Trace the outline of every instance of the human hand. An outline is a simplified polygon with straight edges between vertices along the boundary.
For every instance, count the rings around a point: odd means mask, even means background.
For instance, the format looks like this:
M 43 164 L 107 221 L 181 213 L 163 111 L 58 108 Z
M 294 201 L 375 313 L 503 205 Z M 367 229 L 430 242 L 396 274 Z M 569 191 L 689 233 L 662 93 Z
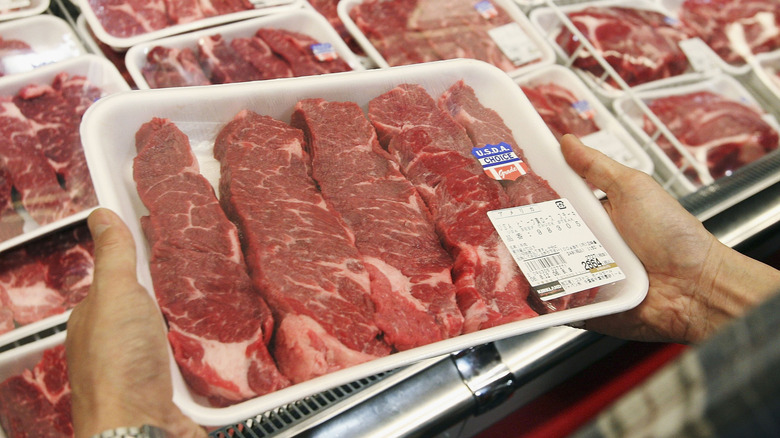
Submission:
M 722 244 L 693 216 L 648 175 L 617 163 L 599 152 L 584 145 L 574 135 L 565 135 L 560 142 L 565 159 L 575 172 L 606 193 L 607 197 L 602 203 L 619 233 L 644 265 L 649 277 L 649 288 L 646 299 L 638 306 L 628 311 L 586 321 L 585 328 L 621 338 L 650 341 L 698 342 L 706 338 L 724 323 L 739 315 L 771 294 L 780 291 L 780 273 L 775 269 L 740 254 Z
M 172 388 L 165 332 L 162 317 L 152 298 L 136 279 L 136 253 L 133 238 L 124 223 L 109 209 L 97 209 L 89 216 L 88 223 L 95 245 L 95 271 L 92 285 L 86 298 L 74 308 L 67 324 L 66 348 L 69 379 L 72 389 L 72 411 L 76 438 L 88 437 L 109 429 L 147 424 L 162 428 L 174 437 L 207 437 L 206 432 L 183 414 L 172 402 Z

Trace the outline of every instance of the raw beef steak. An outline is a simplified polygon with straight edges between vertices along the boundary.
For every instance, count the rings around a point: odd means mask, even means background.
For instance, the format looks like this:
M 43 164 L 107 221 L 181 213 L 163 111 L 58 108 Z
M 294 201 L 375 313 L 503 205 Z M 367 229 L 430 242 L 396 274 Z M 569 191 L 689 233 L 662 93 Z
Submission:
M 680 9 L 679 16 L 683 25 L 692 34 L 701 38 L 726 62 L 734 64 L 741 64 L 745 62 L 742 55 L 749 53 L 755 54 L 774 50 L 780 47 L 780 2 L 773 0 L 685 0 Z
M 88 0 L 89 5 L 100 23 L 107 33 L 115 37 L 126 38 L 147 33 L 168 27 L 173 24 L 167 14 L 165 0 Z
M 204 72 L 211 82 L 215 84 L 241 82 L 245 82 L 260 79 L 262 79 L 260 72 L 255 69 L 253 65 L 248 62 L 232 49 L 229 43 L 225 41 L 221 34 L 216 34 L 198 39 L 198 58 L 200 65 Z
M 483 147 L 488 144 L 496 145 L 501 142 L 508 144 L 520 159 L 529 164 L 522 150 L 516 142 L 511 130 L 504 122 L 500 115 L 493 110 L 482 105 L 479 101 L 473 89 L 460 80 L 443 93 L 439 100 L 439 106 L 448 113 L 464 128 L 473 142 L 468 146 Z M 514 180 L 502 180 L 501 182 L 509 198 L 511 206 L 527 205 L 561 198 L 550 186 L 548 182 L 538 175 L 529 167 L 526 174 Z M 590 303 L 595 296 L 597 289 L 591 289 L 544 302 L 533 292 L 528 296 L 533 307 L 539 312 L 555 311 Z
M 762 114 L 754 108 L 708 91 L 704 91 L 655 99 L 648 106 L 669 129 L 698 162 L 706 165 L 714 179 L 730 175 L 737 169 L 764 156 L 778 147 L 778 132 L 762 118 Z M 684 161 L 683 156 L 662 135 L 656 142 L 664 151 L 678 168 L 682 168 Z M 645 131 L 652 135 L 655 131 L 655 125 L 646 119 Z M 700 181 L 694 171 L 690 170 L 686 173 L 695 183 Z
M 88 106 L 103 93 L 91 85 L 82 77 L 70 77 L 66 74 L 57 76 L 51 86 L 31 84 L 20 90 L 13 100 L 23 115 L 33 122 L 40 148 L 57 173 L 70 197 L 75 210 L 80 211 L 97 205 L 97 200 L 81 142 L 79 130 L 82 115 Z
M 0 423 L 7 438 L 41 437 L 52 438 L 70 438 L 74 436 L 71 412 L 71 388 L 68 380 L 66 359 L 64 346 L 58 346 L 44 351 L 41 361 L 33 368 L 24 370 L 20 375 L 11 377 L 0 383 Z
M 231 48 L 244 60 L 253 66 L 260 74 L 262 79 L 273 79 L 278 78 L 293 77 L 293 72 L 289 64 L 281 57 L 272 51 L 270 47 L 263 40 L 256 36 L 249 38 L 234 38 L 230 43 Z
M 489 62 L 506 71 L 512 71 L 519 67 L 506 57 L 487 32 L 491 29 L 514 22 L 510 16 L 498 5 L 491 4 L 489 11 L 479 11 L 473 2 L 461 0 L 392 0 L 388 1 L 374 0 L 367 0 L 355 6 L 350 12 L 350 16 L 363 33 L 391 66 L 401 65 L 456 58 L 471 58 Z
M 41 320 L 47 317 L 62 313 L 78 304 L 86 295 L 91 284 L 94 266 L 93 251 L 94 246 L 87 227 L 83 224 L 61 230 L 0 254 L 0 301 L 2 308 L 15 323 L 20 326 Z M 15 325 L 11 324 L 7 329 L 13 329 Z
M 214 147 L 214 156 L 221 162 L 220 201 L 228 215 L 237 225 L 241 233 L 244 251 L 254 283 L 269 303 L 277 323 L 273 351 L 281 371 L 295 383 L 389 354 L 390 349 L 381 339 L 381 332 L 373 320 L 375 309 L 370 297 L 369 275 L 355 246 L 354 236 L 331 206 L 324 200 L 311 179 L 307 155 L 303 149 L 303 133 L 282 122 L 244 110 L 220 131 Z
M 290 383 L 279 372 L 265 345 L 270 341 L 273 320 L 267 305 L 253 288 L 244 264 L 237 231 L 221 209 L 211 185 L 199 172 L 199 167 L 186 135 L 168 120 L 155 118 L 141 127 L 136 134 L 137 155 L 134 161 L 134 177 L 140 198 L 149 211 L 149 216 L 142 218 L 142 225 L 151 248 L 150 267 L 156 297 L 169 325 L 168 337 L 181 372 L 193 391 L 205 396 L 215 405 L 224 406 L 280 389 Z
M 9 239 L 23 233 L 24 220 L 15 209 L 13 199 L 12 182 L 8 170 L 3 162 L 0 166 L 0 242 Z
M 8 172 L 9 180 L 20 196 L 22 206 L 39 225 L 47 224 L 68 216 L 76 211 L 66 191 L 61 187 L 55 170 L 40 149 L 38 139 L 32 123 L 24 116 L 13 102 L 11 97 L 0 96 L 0 118 L 2 125 L 0 147 L 0 160 L 3 166 Z
M 511 204 L 500 183 L 487 177 L 477 160 L 470 156 L 471 142 L 465 130 L 454 121 L 451 116 L 440 109 L 425 89 L 417 85 L 404 84 L 370 101 L 369 117 L 377 130 L 380 142 L 385 145 L 400 165 L 401 171 L 416 187 L 431 211 L 439 236 L 455 260 L 453 275 L 458 292 L 458 304 L 465 318 L 464 333 L 538 315 L 528 304 L 529 285 L 494 229 L 487 216 L 487 211 L 504 208 Z
M 326 18 L 331 25 L 339 34 L 353 52 L 359 55 L 364 55 L 362 48 L 358 45 L 339 17 L 337 9 L 338 4 L 338 0 L 309 0 L 309 2 L 314 9 Z
M 211 84 L 199 64 L 195 54 L 192 49 L 188 48 L 179 49 L 160 46 L 155 46 L 147 53 L 147 62 L 142 68 L 142 73 L 150 88 L 160 88 L 205 85 Z
M 292 125 L 304 130 L 312 161 L 312 175 L 326 200 L 331 202 L 355 234 L 356 244 L 371 278 L 371 294 L 376 310 L 374 317 L 387 342 L 399 350 L 405 350 L 461 334 L 463 319 L 455 301 L 455 290 L 450 273 L 452 260 L 442 247 L 435 232 L 428 209 L 414 188 L 378 143 L 375 130 L 357 104 L 349 102 L 328 102 L 322 99 L 309 99 L 297 103 L 292 118 Z
M 585 101 L 579 100 L 571 91 L 555 83 L 550 82 L 533 85 L 521 86 L 523 91 L 558 141 L 564 135 L 568 133 L 581 137 L 596 132 L 600 129 L 593 120 L 593 116 L 583 112 L 577 105 Z
M 677 24 L 660 13 L 654 11 L 621 7 L 587 7 L 582 10 L 573 12 L 568 15 L 572 22 L 629 86 L 633 86 L 660 79 L 681 74 L 688 68 L 687 58 L 678 45 L 680 41 L 688 39 L 689 35 Z M 598 76 L 604 75 L 604 68 L 586 51 L 582 52 L 573 64 Z M 564 27 L 556 38 L 557 44 L 569 54 L 573 54 L 581 44 L 568 29 Z M 610 83 L 615 84 L 610 77 Z

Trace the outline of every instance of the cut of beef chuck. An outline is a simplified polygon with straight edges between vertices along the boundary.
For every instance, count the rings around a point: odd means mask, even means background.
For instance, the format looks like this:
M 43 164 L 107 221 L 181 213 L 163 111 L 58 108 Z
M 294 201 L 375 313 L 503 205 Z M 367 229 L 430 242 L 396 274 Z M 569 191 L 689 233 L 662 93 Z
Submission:
M 707 43 L 725 62 L 742 65 L 745 61 L 743 55 L 747 53 L 755 54 L 772 51 L 780 47 L 780 3 L 775 0 L 686 0 L 680 7 L 679 17 L 684 27 Z
M 483 147 L 488 144 L 496 145 L 501 142 L 508 144 L 520 159 L 530 165 L 523 151 L 516 142 L 511 130 L 498 113 L 480 103 L 473 89 L 461 81 L 459 81 L 442 94 L 439 100 L 439 106 L 453 117 L 467 132 L 473 142 L 468 146 Z M 511 207 L 559 199 L 558 193 L 550 186 L 548 182 L 537 174 L 529 167 L 527 173 L 514 180 L 505 180 L 501 181 L 509 198 Z M 555 311 L 590 303 L 596 294 L 597 289 L 591 289 L 552 300 L 542 301 L 533 290 L 529 298 L 533 307 L 539 312 Z
M 273 352 L 283 373 L 295 383 L 389 354 L 390 349 L 381 339 L 381 332 L 372 319 L 376 309 L 371 301 L 369 276 L 354 243 L 354 236 L 330 205 L 324 200 L 311 179 L 307 156 L 303 149 L 303 133 L 282 122 L 244 110 L 220 131 L 214 147 L 214 156 L 221 162 L 220 201 L 228 215 L 238 226 L 241 233 L 244 251 L 253 280 L 272 308 L 277 323 Z
M 142 73 L 150 88 L 160 88 L 205 85 L 211 84 L 202 69 L 192 49 L 188 48 L 178 49 L 155 46 L 147 54 L 147 62 L 142 68 Z
M 236 53 L 224 39 L 220 33 L 198 39 L 198 60 L 204 72 L 211 82 L 215 84 L 243 82 L 262 79 L 262 75 L 249 63 Z
M 762 118 L 762 114 L 755 109 L 742 103 L 708 91 L 704 91 L 658 98 L 652 101 L 648 106 L 669 129 L 676 138 L 692 155 L 698 162 L 707 166 L 711 175 L 715 179 L 732 174 L 736 169 L 761 158 L 778 147 L 778 132 Z M 683 155 L 662 135 L 656 142 L 679 169 L 684 165 Z M 657 128 L 651 121 L 645 120 L 645 131 L 652 135 Z M 689 170 L 686 174 L 696 183 L 700 182 L 696 173 Z
M 678 25 L 656 11 L 614 6 L 616 7 L 588 7 L 568 15 L 571 21 L 630 87 L 652 81 L 682 74 L 688 67 L 687 57 L 677 44 L 690 36 Z M 605 71 L 594 57 L 583 50 L 573 64 L 600 77 Z M 564 27 L 556 38 L 557 44 L 569 54 L 573 54 L 581 44 L 568 29 Z M 610 77 L 610 83 L 615 84 Z
M 107 33 L 115 37 L 126 38 L 165 28 L 173 24 L 166 13 L 166 5 L 164 0 L 148 0 L 144 1 L 134 0 L 88 0 L 89 5 L 97 18 Z
M 416 187 L 430 209 L 438 234 L 454 258 L 453 275 L 458 292 L 458 304 L 465 318 L 464 333 L 538 315 L 528 304 L 529 285 L 494 229 L 487 216 L 486 211 L 509 207 L 508 196 L 498 182 L 487 177 L 476 159 L 470 156 L 471 142 L 465 130 L 443 111 L 421 86 L 404 84 L 370 101 L 369 116 L 377 131 L 379 138 L 400 165 L 401 170 Z
M 440 244 L 426 206 L 414 188 L 378 143 L 375 130 L 356 103 L 328 102 L 322 99 L 309 99 L 297 103 L 291 123 L 305 132 L 312 161 L 312 174 L 326 200 L 330 201 L 355 234 L 356 246 L 362 255 L 371 280 L 371 293 L 376 310 L 375 321 L 385 334 L 385 340 L 400 351 L 459 335 L 464 321 L 455 301 L 455 290 L 450 273 L 452 260 Z
M 233 50 L 245 61 L 253 66 L 260 74 L 262 79 L 273 79 L 278 78 L 293 77 L 293 71 L 284 59 L 274 53 L 268 45 L 260 38 L 255 36 L 250 38 L 235 38 L 231 40 L 230 45 Z
M 168 120 L 155 118 L 141 127 L 136 134 L 137 155 L 134 161 L 134 177 L 140 198 L 149 211 L 149 216 L 142 218 L 142 225 L 151 248 L 150 267 L 156 297 L 169 325 L 169 340 L 173 348 L 174 356 L 185 379 L 194 391 L 209 398 L 213 405 L 224 406 L 280 389 L 290 383 L 279 372 L 266 347 L 272 334 L 273 320 L 267 305 L 252 287 L 243 259 L 237 231 L 224 214 L 210 184 L 199 172 L 198 164 L 191 150 L 187 136 Z
M 56 172 L 42 152 L 38 138 L 32 124 L 19 110 L 10 97 L 0 97 L 0 119 L 3 127 L 0 131 L 0 155 L 3 165 L 7 169 L 14 187 L 19 194 L 23 207 L 38 224 L 47 224 L 71 215 L 75 210 L 67 193 L 60 185 Z
M 32 369 L 26 369 L 19 375 L 13 376 L 0 383 L 0 423 L 7 438 L 35 437 L 60 438 L 72 438 L 74 433 L 71 414 L 71 387 L 68 380 L 65 350 L 64 346 L 58 346 L 43 352 L 42 360 Z

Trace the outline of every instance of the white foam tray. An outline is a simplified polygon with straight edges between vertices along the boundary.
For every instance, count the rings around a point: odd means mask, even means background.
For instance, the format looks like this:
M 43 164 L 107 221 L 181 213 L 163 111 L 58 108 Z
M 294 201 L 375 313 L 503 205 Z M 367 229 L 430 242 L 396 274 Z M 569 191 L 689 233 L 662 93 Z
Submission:
M 56 75 L 65 71 L 71 75 L 83 75 L 93 84 L 101 88 L 106 95 L 121 91 L 129 90 L 130 88 L 113 65 L 104 58 L 95 55 L 87 54 L 56 63 L 44 66 L 22 75 L 14 75 L 0 78 L 0 95 L 12 96 L 17 94 L 22 88 L 30 84 L 43 84 L 50 85 Z M 84 211 L 51 223 L 41 226 L 34 222 L 24 211 L 19 211 L 26 219 L 24 227 L 24 233 L 7 240 L 0 242 L 0 252 L 83 219 L 88 215 L 89 211 Z M 0 345 L 2 341 L 4 335 L 0 335 Z
M 162 29 L 129 37 L 118 37 L 110 34 L 100 21 L 87 0 L 76 0 L 79 4 L 80 9 L 97 39 L 118 51 L 122 51 L 137 44 L 152 40 L 223 24 L 276 13 L 288 10 L 301 8 L 303 0 L 269 0 L 262 6 L 257 6 L 258 2 L 254 1 L 256 8 L 248 10 L 206 18 L 186 23 L 173 25 Z
M 751 69 L 751 65 L 749 63 L 735 64 L 730 64 L 723 60 L 716 52 L 709 50 L 710 55 L 719 62 L 715 63 L 721 71 L 734 76 L 740 77 L 749 73 Z M 657 0 L 671 15 L 677 19 L 679 19 L 679 14 L 682 6 L 685 0 Z M 779 52 L 777 49 L 773 52 Z
M 776 75 L 780 72 L 780 50 L 757 55 L 754 59 L 754 64 L 750 74 L 746 80 L 747 85 L 753 89 L 757 98 L 764 103 L 769 110 L 773 112 L 776 116 L 780 117 L 780 77 Z
M 22 374 L 24 370 L 33 368 L 39 363 L 43 356 L 44 351 L 61 345 L 65 342 L 66 333 L 63 331 L 25 345 L 0 353 L 0 383 L 11 377 L 17 376 Z M 5 438 L 7 435 L 4 430 L 0 426 L 0 438 Z
M 648 280 L 642 266 L 620 237 L 602 207 L 583 182 L 565 163 L 557 142 L 514 81 L 501 70 L 482 62 L 471 60 L 452 60 L 402 67 L 248 83 L 136 91 L 111 96 L 96 103 L 85 115 L 81 131 L 90 168 L 95 169 L 94 176 L 101 206 L 113 209 L 127 222 L 138 245 L 139 281 L 151 292 L 152 286 L 148 266 L 150 252 L 138 220 L 147 213 L 137 194 L 132 175 L 132 162 L 135 155 L 134 136 L 139 127 L 154 117 L 169 118 L 188 136 L 204 174 L 213 184 L 217 185 L 219 164 L 211 157 L 213 141 L 220 129 L 242 109 L 249 109 L 288 122 L 295 103 L 302 99 L 318 97 L 336 101 L 354 101 L 365 110 L 370 100 L 402 83 L 420 83 L 436 98 L 460 78 L 474 88 L 480 101 L 503 116 L 525 150 L 530 165 L 563 196 L 569 199 L 624 271 L 628 279 L 602 288 L 592 304 L 480 331 L 394 354 L 292 386 L 276 392 L 225 408 L 211 408 L 189 391 L 178 369 L 173 365 L 174 401 L 188 415 L 203 425 L 222 425 L 241 420 L 332 387 L 420 360 L 515 335 L 625 310 L 639 304 L 646 294 Z
M 623 121 L 641 144 L 646 144 L 655 164 L 656 173 L 667 186 L 678 196 L 682 196 L 692 193 L 699 188 L 684 175 L 680 171 L 662 149 L 643 130 L 643 113 L 636 100 L 641 101 L 647 104 L 659 98 L 702 91 L 709 91 L 754 107 L 762 113 L 767 113 L 756 98 L 736 79 L 731 76 L 722 73 L 704 80 L 694 83 L 673 87 L 636 93 L 634 98 L 627 96 L 617 99 L 614 103 L 614 108 L 619 119 Z M 701 169 L 698 173 L 704 185 L 711 183 L 713 179 L 706 167 L 706 163 L 699 163 Z M 776 130 L 780 133 L 780 126 L 774 117 L 766 117 L 765 120 Z M 673 142 L 683 148 L 675 138 Z
M 534 69 L 553 64 L 555 60 L 555 55 L 549 44 L 539 35 L 523 12 L 519 9 L 518 5 L 511 0 L 491 0 L 506 11 L 511 18 L 519 25 L 522 30 L 535 44 L 541 53 L 541 57 L 536 61 L 519 67 L 513 71 L 507 72 L 510 76 L 515 77 L 523 73 Z M 352 9 L 363 2 L 363 0 L 340 0 L 338 6 L 338 14 L 348 31 L 364 51 L 369 59 L 380 68 L 391 67 L 385 59 L 362 32 L 351 18 L 349 14 Z
M 0 13 L 0 21 L 8 21 L 40 14 L 47 10 L 50 4 L 50 0 L 31 0 L 29 6 L 27 7 L 5 13 Z
M 237 37 L 252 37 L 258 29 L 266 27 L 288 30 L 305 34 L 320 42 L 327 42 L 331 44 L 341 59 L 348 63 L 353 70 L 365 70 L 355 54 L 351 52 L 346 44 L 323 16 L 309 9 L 301 9 L 293 11 L 289 11 L 230 24 L 143 43 L 131 47 L 127 52 L 125 58 L 125 64 L 132 78 L 139 89 L 150 89 L 149 85 L 142 73 L 142 69 L 146 64 L 146 56 L 154 47 L 159 46 L 181 49 L 188 47 L 195 50 L 199 39 L 216 34 L 221 34 L 227 42 Z
M 575 73 L 568 69 L 559 65 L 554 65 L 533 71 L 519 77 L 516 81 L 519 85 L 524 86 L 528 85 L 533 86 L 546 83 L 553 83 L 568 89 L 576 98 L 587 102 L 595 114 L 593 120 L 600 130 L 607 131 L 620 141 L 630 155 L 629 159 L 625 160 L 624 164 L 648 174 L 652 175 L 654 168 L 651 158 L 640 146 L 624 127 L 579 78 Z M 588 142 L 588 136 L 584 136 L 582 140 L 591 147 L 598 149 L 600 145 Z
M 25 73 L 41 66 L 57 62 L 87 53 L 74 32 L 67 22 L 60 18 L 52 15 L 37 15 L 0 23 L 0 36 L 5 40 L 21 40 L 29 45 L 32 52 L 12 57 L 6 57 L 1 60 L 6 76 L 13 74 Z
M 671 13 L 661 7 L 657 2 L 650 0 L 603 0 L 599 1 L 579 2 L 555 8 L 541 7 L 530 11 L 530 21 L 537 30 L 553 48 L 560 63 L 566 64 L 570 56 L 556 43 L 555 39 L 564 26 L 555 9 L 565 14 L 579 11 L 587 7 L 608 7 L 617 6 L 656 11 L 667 15 Z M 615 99 L 623 95 L 624 91 L 605 82 L 601 83 L 592 73 L 578 68 L 572 68 L 602 101 L 609 104 Z M 691 70 L 683 74 L 676 76 L 653 81 L 631 87 L 632 91 L 639 91 L 675 85 L 701 79 L 705 74 Z

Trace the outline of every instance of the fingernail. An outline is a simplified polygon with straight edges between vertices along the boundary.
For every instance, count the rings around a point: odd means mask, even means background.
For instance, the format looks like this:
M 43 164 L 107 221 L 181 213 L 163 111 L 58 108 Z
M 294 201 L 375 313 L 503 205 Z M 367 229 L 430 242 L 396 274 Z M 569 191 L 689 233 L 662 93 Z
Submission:
M 92 235 L 93 240 L 97 240 L 101 234 L 111 226 L 111 219 L 109 215 L 102 209 L 97 209 L 91 213 L 88 219 L 89 228 Z

